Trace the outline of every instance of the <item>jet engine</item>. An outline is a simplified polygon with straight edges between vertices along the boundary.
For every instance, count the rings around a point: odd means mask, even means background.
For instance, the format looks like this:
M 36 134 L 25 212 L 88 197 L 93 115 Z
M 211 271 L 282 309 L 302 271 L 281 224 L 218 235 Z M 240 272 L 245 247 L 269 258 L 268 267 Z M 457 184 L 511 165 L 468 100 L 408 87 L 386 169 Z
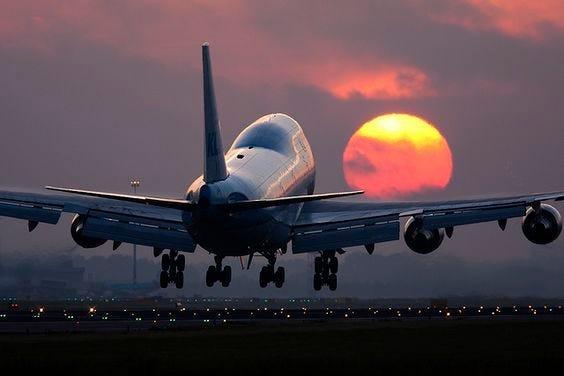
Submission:
M 106 242 L 106 239 L 95 238 L 86 236 L 82 234 L 84 223 L 85 217 L 81 215 L 76 215 L 73 219 L 71 226 L 71 235 L 74 241 L 79 245 L 84 248 L 94 248 L 98 247 L 102 245 Z
M 427 254 L 436 250 L 441 244 L 444 238 L 445 231 L 442 228 L 430 230 L 422 228 L 419 222 L 412 216 L 407 222 L 405 226 L 404 239 L 408 247 L 415 252 L 421 254 Z
M 546 204 L 541 204 L 539 209 L 536 210 L 532 207 L 528 208 L 526 214 L 522 220 L 522 230 L 526 238 L 530 241 L 536 244 L 547 244 L 552 242 L 558 238 L 562 230 L 562 219 L 558 210 L 551 206 Z

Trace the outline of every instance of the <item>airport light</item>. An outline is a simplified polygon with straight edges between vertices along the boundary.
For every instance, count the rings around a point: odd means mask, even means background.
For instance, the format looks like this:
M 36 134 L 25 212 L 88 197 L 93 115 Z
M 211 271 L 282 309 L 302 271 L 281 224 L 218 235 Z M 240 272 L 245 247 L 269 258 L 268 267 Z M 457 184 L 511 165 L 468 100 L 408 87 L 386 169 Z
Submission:
M 137 251 L 136 244 L 133 244 L 133 285 L 137 285 L 137 272 L 136 261 Z M 141 182 L 139 179 L 130 179 L 130 184 L 133 189 L 135 196 L 137 193 L 137 188 L 140 186 Z

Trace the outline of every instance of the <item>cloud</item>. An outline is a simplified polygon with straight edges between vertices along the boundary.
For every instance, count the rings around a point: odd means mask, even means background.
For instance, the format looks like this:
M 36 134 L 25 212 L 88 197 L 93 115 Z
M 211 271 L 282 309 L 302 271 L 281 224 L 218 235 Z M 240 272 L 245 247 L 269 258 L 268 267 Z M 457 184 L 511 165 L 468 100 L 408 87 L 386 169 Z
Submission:
M 1 1 L 3 11 L 0 15 L 0 44 L 23 46 L 45 53 L 63 53 L 65 42 L 70 37 L 82 39 L 88 42 L 114 48 L 117 52 L 153 61 L 173 69 L 181 69 L 185 64 L 197 69 L 200 63 L 198 54 L 194 53 L 201 42 L 210 41 L 213 46 L 217 72 L 240 85 L 262 85 L 272 87 L 295 84 L 316 86 L 343 100 L 358 95 L 373 99 L 413 98 L 432 95 L 432 82 L 423 70 L 411 64 L 395 61 L 383 55 L 378 57 L 368 54 L 352 54 L 345 43 L 318 35 L 312 30 L 305 30 L 297 43 L 288 48 L 280 48 L 291 42 L 292 38 L 271 31 L 261 21 L 261 7 L 243 1 L 227 2 L 189 2 L 176 0 L 107 2 L 93 1 L 63 2 L 48 0 L 39 2 L 24 0 L 19 2 Z
M 460 26 L 474 31 L 496 31 L 511 37 L 528 39 L 539 42 L 545 40 L 555 33 L 561 35 L 564 31 L 564 2 L 556 0 L 530 1 L 526 0 L 465 0 L 466 4 L 476 12 L 468 12 L 467 8 L 455 6 L 450 1 L 435 14 L 438 21 Z
M 320 84 L 321 87 L 326 86 L 330 92 L 339 98 L 347 99 L 357 95 L 372 99 L 392 99 L 413 98 L 431 96 L 435 93 L 430 87 L 429 78 L 425 73 L 418 69 L 411 67 L 392 66 L 375 72 L 364 71 L 357 69 L 352 69 L 346 73 L 341 77 L 335 77 L 329 82 Z

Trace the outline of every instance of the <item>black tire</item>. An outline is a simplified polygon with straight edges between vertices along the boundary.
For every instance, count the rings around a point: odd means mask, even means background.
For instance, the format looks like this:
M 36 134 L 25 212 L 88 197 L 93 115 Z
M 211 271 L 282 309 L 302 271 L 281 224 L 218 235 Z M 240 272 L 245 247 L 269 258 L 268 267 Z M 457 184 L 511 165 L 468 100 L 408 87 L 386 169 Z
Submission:
M 314 261 L 314 265 L 315 273 L 317 274 L 321 274 L 323 270 L 323 261 L 322 257 L 318 256 L 319 257 L 315 257 Z
M 179 255 L 176 260 L 175 265 L 176 263 L 176 268 L 179 272 L 183 272 L 185 269 L 185 256 L 183 255 Z
M 328 268 L 327 267 L 321 272 L 322 283 L 327 283 L 330 273 Z
M 338 271 L 338 258 L 334 256 L 329 259 L 329 269 L 331 273 L 336 274 Z
M 277 288 L 281 288 L 283 285 L 285 281 L 285 268 L 279 266 L 274 276 L 274 279 L 275 285 Z
M 160 287 L 163 288 L 167 288 L 168 286 L 169 279 L 168 277 L 168 273 L 165 271 L 161 271 L 160 276 Z
M 313 286 L 315 291 L 320 291 L 322 286 L 322 278 L 320 274 L 316 273 L 317 274 L 314 274 L 313 282 Z
M 268 272 L 267 267 L 263 267 L 259 275 L 259 284 L 261 288 L 265 288 L 268 284 Z
M 206 284 L 208 287 L 212 287 L 214 284 L 216 280 L 216 270 L 215 266 L 212 265 L 211 267 L 210 265 L 206 273 Z
M 327 281 L 329 288 L 331 291 L 335 291 L 337 288 L 337 278 L 336 274 L 330 274 Z
M 170 267 L 171 261 L 170 257 L 168 254 L 164 254 L 162 255 L 162 259 L 161 266 L 163 271 L 168 271 Z
M 221 278 L 221 282 L 223 287 L 228 287 L 231 281 L 231 273 L 232 275 L 231 267 L 229 266 L 225 266 L 223 270 Z
M 175 284 L 177 289 L 181 289 L 183 288 L 184 280 L 184 273 L 182 272 L 178 272 L 175 279 Z

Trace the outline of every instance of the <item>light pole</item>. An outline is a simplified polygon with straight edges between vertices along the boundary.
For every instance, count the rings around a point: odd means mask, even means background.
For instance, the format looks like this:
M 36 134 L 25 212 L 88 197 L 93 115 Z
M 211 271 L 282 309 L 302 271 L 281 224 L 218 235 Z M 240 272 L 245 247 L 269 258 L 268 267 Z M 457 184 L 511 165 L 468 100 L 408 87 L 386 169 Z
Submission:
M 136 257 L 137 251 L 136 244 L 133 244 L 133 285 L 137 285 L 137 276 Z M 140 180 L 136 179 L 131 179 L 130 184 L 133 189 L 135 196 L 137 193 L 137 189 L 140 185 Z

